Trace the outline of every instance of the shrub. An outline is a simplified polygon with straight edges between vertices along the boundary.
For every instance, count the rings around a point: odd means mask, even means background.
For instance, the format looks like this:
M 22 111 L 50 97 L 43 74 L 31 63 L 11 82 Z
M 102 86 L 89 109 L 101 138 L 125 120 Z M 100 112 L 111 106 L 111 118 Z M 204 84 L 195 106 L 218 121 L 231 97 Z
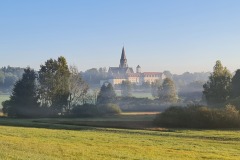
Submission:
M 121 110 L 118 105 L 110 103 L 106 104 L 100 105 L 99 104 L 98 109 L 101 114 L 120 114 L 121 112 Z
M 239 97 L 232 99 L 229 100 L 224 104 L 228 105 L 229 104 L 234 105 L 239 111 L 240 109 L 240 97 Z
M 98 115 L 98 110 L 96 105 L 90 104 L 82 104 L 84 105 L 80 105 L 74 106 L 72 110 L 71 109 L 71 114 L 74 116 L 84 116 L 82 117 L 94 116 Z
M 171 107 L 164 112 L 156 116 L 155 123 L 160 126 L 169 127 L 175 127 L 196 128 L 231 128 L 240 127 L 240 116 L 239 112 L 234 106 L 230 105 L 228 105 L 224 108 L 219 109 L 215 108 L 210 108 L 203 106 L 197 106 L 191 105 L 193 106 L 183 107 Z

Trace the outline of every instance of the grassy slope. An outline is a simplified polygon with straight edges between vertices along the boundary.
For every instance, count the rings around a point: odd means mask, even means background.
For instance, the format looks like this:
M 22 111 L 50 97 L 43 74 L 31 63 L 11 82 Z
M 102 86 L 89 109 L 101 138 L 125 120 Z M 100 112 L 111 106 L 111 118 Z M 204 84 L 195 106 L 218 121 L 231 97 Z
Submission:
M 45 129 L 17 127 L 0 126 L 0 155 L 1 159 L 83 159 L 150 159 L 154 160 L 159 159 L 239 159 L 240 155 L 240 131 L 228 131 L 206 130 L 173 130 L 170 132 L 130 130 L 124 129 L 107 129 L 91 127 L 84 127 L 69 125 L 56 125 L 57 128 L 77 129 L 75 130 Z M 19 122 L 20 120 L 15 120 Z

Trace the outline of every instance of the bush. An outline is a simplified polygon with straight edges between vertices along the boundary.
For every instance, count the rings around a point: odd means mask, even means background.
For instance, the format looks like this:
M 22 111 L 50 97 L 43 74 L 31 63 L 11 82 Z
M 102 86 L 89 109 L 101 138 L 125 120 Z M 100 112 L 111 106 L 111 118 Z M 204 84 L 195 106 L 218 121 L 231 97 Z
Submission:
M 230 104 L 236 106 L 237 109 L 240 110 L 240 97 L 238 97 L 236 98 L 228 100 L 225 104 L 227 105 Z
M 98 109 L 101 114 L 120 114 L 122 112 L 118 105 L 110 103 L 106 104 L 103 104 L 98 106 Z
M 96 105 L 90 104 L 82 104 L 84 105 L 80 105 L 74 106 L 72 110 L 71 109 L 71 113 L 73 116 L 88 117 L 95 116 L 99 114 L 98 110 Z
M 227 105 L 225 108 L 219 109 L 214 108 L 210 108 L 203 106 L 197 106 L 191 105 L 193 106 L 183 107 L 171 107 L 164 112 L 158 115 L 155 120 L 155 123 L 160 126 L 167 127 L 175 127 L 196 128 L 233 128 L 240 127 L 240 116 L 239 112 L 235 107 L 231 105 Z

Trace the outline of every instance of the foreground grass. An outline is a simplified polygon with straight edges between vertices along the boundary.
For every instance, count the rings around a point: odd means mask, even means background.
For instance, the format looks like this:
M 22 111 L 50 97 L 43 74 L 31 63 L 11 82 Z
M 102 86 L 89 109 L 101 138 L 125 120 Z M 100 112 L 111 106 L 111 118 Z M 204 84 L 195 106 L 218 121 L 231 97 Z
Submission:
M 71 126 L 61 125 L 59 124 L 59 128 L 64 128 L 68 129 L 72 127 L 77 130 L 48 129 L 19 127 L 0 126 L 0 155 L 1 159 L 46 159 L 44 160 L 53 159 L 107 159 L 151 159 L 153 160 L 160 159 L 239 159 L 240 155 L 240 131 L 229 131 L 207 130 L 185 130 L 155 131 L 132 130 L 122 129 L 109 129 L 90 127 Z
M 20 119 L 0 118 L 0 159 L 51 159 L 91 159 L 96 160 L 107 159 L 145 159 L 149 160 L 164 159 L 239 159 L 240 155 L 240 130 L 190 130 L 153 128 L 149 127 L 156 113 L 122 113 L 124 114 L 110 116 L 90 118 L 56 118 L 34 119 Z M 124 129 L 113 129 L 115 128 L 126 128 Z M 143 130 L 136 130 L 137 129 L 145 129 Z M 126 129 L 131 128 L 135 130 Z M 145 128 L 147 126 L 150 128 Z

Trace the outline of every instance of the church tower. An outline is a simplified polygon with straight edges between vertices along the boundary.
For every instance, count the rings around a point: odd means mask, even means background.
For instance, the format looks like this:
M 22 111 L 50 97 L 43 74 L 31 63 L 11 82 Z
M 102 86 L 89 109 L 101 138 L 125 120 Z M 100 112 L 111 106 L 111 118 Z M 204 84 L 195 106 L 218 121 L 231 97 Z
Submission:
M 126 56 L 124 46 L 122 49 L 122 55 L 121 56 L 119 68 L 127 68 L 128 66 Z

